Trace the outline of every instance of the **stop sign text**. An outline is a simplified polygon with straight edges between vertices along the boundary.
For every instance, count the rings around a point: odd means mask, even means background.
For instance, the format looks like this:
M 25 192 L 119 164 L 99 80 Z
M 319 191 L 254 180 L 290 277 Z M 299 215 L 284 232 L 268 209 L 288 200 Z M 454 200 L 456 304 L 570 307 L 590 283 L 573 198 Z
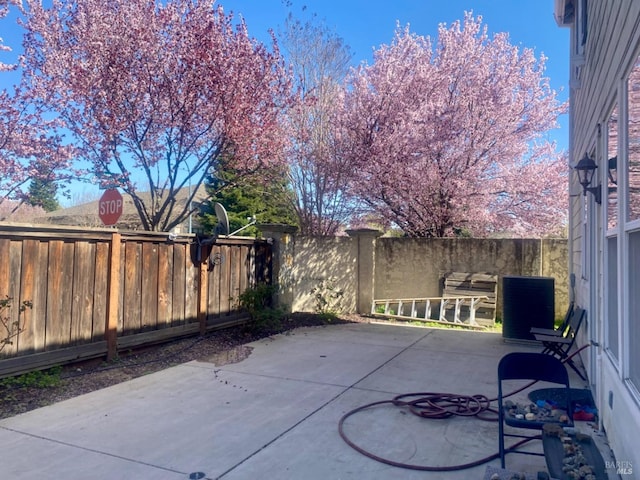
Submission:
M 105 191 L 105 192 L 100 199 L 99 204 L 99 209 L 98 214 L 104 225 L 115 225 L 123 211 L 123 199 L 120 193 L 115 189 L 110 189 Z
M 100 202 L 99 206 L 100 210 L 99 214 L 101 215 L 114 214 L 122 211 L 122 200 L 112 200 Z

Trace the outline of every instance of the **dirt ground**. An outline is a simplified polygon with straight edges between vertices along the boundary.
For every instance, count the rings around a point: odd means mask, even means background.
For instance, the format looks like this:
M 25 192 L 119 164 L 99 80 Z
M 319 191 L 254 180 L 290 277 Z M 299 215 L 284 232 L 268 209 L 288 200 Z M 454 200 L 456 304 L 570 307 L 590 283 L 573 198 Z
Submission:
M 204 336 L 189 337 L 163 344 L 155 345 L 128 352 L 120 352 L 119 357 L 111 362 L 105 362 L 102 358 L 61 366 L 48 373 L 44 372 L 8 379 L 0 379 L 0 419 L 9 417 L 51 404 L 189 361 L 209 358 L 223 353 L 244 344 L 279 333 L 287 334 L 296 328 L 308 326 L 323 326 L 340 323 L 355 322 L 366 322 L 370 319 L 356 315 L 343 316 L 330 322 L 318 315 L 311 313 L 296 313 L 289 316 L 281 322 L 281 327 L 276 329 L 257 329 L 250 326 L 239 326 L 210 332 Z

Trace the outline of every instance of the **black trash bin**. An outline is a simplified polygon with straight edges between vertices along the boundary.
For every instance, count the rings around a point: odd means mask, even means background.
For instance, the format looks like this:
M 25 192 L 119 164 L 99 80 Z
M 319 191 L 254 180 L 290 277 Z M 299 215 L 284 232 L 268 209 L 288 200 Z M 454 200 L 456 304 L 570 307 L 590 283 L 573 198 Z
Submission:
M 554 278 L 545 277 L 504 276 L 503 281 L 503 338 L 521 340 L 536 340 L 529 332 L 532 327 L 553 329 L 554 325 L 555 312 L 554 305 Z

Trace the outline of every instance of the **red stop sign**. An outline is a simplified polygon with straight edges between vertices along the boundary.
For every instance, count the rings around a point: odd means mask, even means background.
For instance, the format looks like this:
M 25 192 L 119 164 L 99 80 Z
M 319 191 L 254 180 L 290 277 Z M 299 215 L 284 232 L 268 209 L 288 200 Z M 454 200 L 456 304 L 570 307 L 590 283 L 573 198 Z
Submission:
M 116 224 L 123 211 L 123 198 L 117 189 L 110 189 L 105 191 L 99 201 L 99 216 L 103 223 L 103 224 L 108 226 Z

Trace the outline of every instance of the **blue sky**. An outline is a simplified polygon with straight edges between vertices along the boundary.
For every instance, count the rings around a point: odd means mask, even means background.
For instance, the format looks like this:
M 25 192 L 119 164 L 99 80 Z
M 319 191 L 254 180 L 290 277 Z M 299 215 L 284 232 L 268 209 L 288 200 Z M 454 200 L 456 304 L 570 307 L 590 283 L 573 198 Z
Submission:
M 226 12 L 244 16 L 250 34 L 262 41 L 268 41 L 268 28 L 276 29 L 282 25 L 289 10 L 298 18 L 303 19 L 314 13 L 351 47 L 354 65 L 364 61 L 371 63 L 373 49 L 392 41 L 397 22 L 402 26 L 409 24 L 413 33 L 436 38 L 439 24 L 444 23 L 448 25 L 463 18 L 465 11 L 472 11 L 476 16 L 481 15 L 491 34 L 498 32 L 508 32 L 513 45 L 534 49 L 538 58 L 542 53 L 547 57 L 546 72 L 552 86 L 562 101 L 568 100 L 569 58 L 569 29 L 558 27 L 553 16 L 554 0 L 394 0 L 390 1 L 370 0 L 269 0 L 219 0 Z M 568 117 L 560 118 L 561 128 L 550 133 L 550 138 L 556 140 L 560 149 L 568 150 Z
M 557 27 L 553 15 L 554 0 L 395 0 L 391 1 L 369 0 L 231 0 L 219 0 L 227 13 L 231 12 L 244 17 L 251 35 L 264 42 L 268 41 L 268 29 L 282 26 L 289 10 L 298 18 L 305 19 L 314 13 L 351 47 L 354 65 L 366 60 L 371 63 L 373 48 L 391 42 L 397 21 L 403 26 L 409 24 L 412 32 L 435 38 L 439 23 L 449 24 L 463 17 L 465 11 L 472 11 L 476 15 L 481 15 L 490 32 L 509 32 L 512 45 L 533 48 L 538 56 L 543 52 L 548 59 L 546 73 L 562 101 L 568 98 L 569 29 Z M 0 60 L 10 62 L 20 49 L 20 30 L 15 24 L 15 11 L 10 16 L 0 21 L 0 37 L 4 38 L 6 44 L 14 48 L 14 52 L 9 54 L 0 51 Z M 562 148 L 566 149 L 568 135 L 566 117 L 560 130 L 552 134 Z M 15 81 L 15 75 L 0 73 L 0 88 L 5 87 Z
M 476 15 L 481 15 L 490 32 L 508 32 L 513 45 L 535 49 L 536 57 L 543 53 L 547 57 L 546 72 L 552 87 L 563 101 L 568 99 L 569 57 L 569 29 L 557 27 L 553 16 L 554 0 L 395 0 L 389 1 L 369 0 L 219 0 L 226 12 L 243 16 L 251 36 L 265 42 L 269 41 L 268 30 L 281 28 L 288 13 L 292 12 L 294 16 L 303 20 L 314 14 L 346 42 L 352 51 L 354 66 L 363 61 L 371 63 L 373 49 L 391 42 L 398 21 L 403 26 L 409 24 L 413 33 L 436 38 L 438 25 L 442 23 L 450 24 L 456 20 L 462 19 L 465 11 L 471 11 Z M 20 30 L 15 24 L 15 12 L 0 22 L 0 34 L 5 44 L 14 48 L 14 52 L 7 54 L 0 51 L 0 61 L 9 62 L 20 50 Z M 560 128 L 549 133 L 549 137 L 557 142 L 560 149 L 568 149 L 568 120 L 566 116 L 560 120 Z M 15 74 L 0 73 L 0 88 L 5 88 L 15 80 Z

